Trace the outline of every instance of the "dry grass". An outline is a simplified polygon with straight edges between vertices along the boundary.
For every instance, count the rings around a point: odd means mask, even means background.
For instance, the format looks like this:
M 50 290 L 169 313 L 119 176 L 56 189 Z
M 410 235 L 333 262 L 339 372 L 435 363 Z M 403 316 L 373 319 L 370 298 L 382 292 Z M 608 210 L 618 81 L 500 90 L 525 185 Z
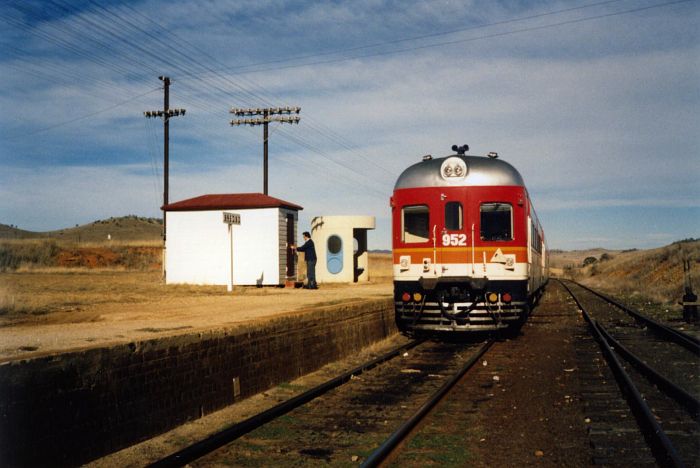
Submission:
M 161 268 L 162 254 L 162 246 L 160 242 L 154 241 L 108 242 L 99 242 L 83 243 L 78 245 L 71 242 L 40 239 L 26 240 L 0 240 L 0 271 L 8 271 L 32 269 L 42 269 L 56 267 L 82 267 L 143 270 L 157 270 Z
M 124 304 L 151 303 L 175 299 L 183 297 L 224 296 L 228 294 L 225 286 L 165 285 L 162 281 L 160 272 L 146 272 L 73 269 L 53 269 L 39 272 L 31 270 L 24 272 L 0 273 L 0 326 L 28 322 L 50 323 L 67 321 L 65 315 L 69 314 L 74 318 L 68 321 L 82 322 L 91 320 L 86 316 L 94 306 L 111 303 Z M 241 288 L 236 294 L 265 294 L 255 289 Z
M 370 280 L 380 282 L 393 281 L 393 263 L 392 254 L 388 253 L 370 253 L 369 258 Z
M 106 304 L 135 304 L 156 303 L 186 297 L 228 296 L 226 286 L 164 285 L 160 271 L 133 271 L 120 266 L 106 268 L 64 267 L 50 267 L 26 266 L 15 271 L 0 273 L 0 326 L 14 325 L 22 323 L 49 323 L 80 322 L 96 320 L 95 306 Z M 370 255 L 370 271 L 372 283 L 391 282 L 391 254 L 371 254 Z M 236 289 L 235 294 L 249 296 L 270 295 L 273 291 L 269 288 L 242 287 Z M 323 286 L 325 289 L 345 286 L 328 284 Z M 299 267 L 303 272 L 303 260 Z
M 601 261 L 599 255 L 595 263 L 582 268 L 581 263 L 568 270 L 569 276 L 593 287 L 602 289 L 612 294 L 646 300 L 678 308 L 677 303 L 683 294 L 684 277 L 682 263 L 682 258 L 690 258 L 695 291 L 700 290 L 700 241 L 694 241 L 674 244 L 656 249 L 620 252 L 604 251 L 611 258 Z
M 157 239 L 112 240 L 84 241 L 78 242 L 72 239 L 60 238 L 33 238 L 31 239 L 0 239 L 0 243 L 12 246 L 18 246 L 39 245 L 48 243 L 52 243 L 61 248 L 107 248 L 130 247 L 154 247 L 163 248 L 163 240 Z

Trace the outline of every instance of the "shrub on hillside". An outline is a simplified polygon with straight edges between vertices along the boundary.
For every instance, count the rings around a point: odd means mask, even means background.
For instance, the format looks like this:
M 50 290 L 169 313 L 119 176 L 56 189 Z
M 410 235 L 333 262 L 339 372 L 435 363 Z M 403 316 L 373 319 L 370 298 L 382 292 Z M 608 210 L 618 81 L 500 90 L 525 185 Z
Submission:
M 52 240 L 38 242 L 8 242 L 0 243 L 0 271 L 14 270 L 23 264 L 30 264 L 42 266 L 51 266 L 55 265 L 57 256 L 60 250 L 59 246 Z
M 162 250 L 159 248 L 150 248 L 146 247 L 140 248 L 128 247 L 116 248 L 115 251 L 119 256 L 118 264 L 130 270 L 140 270 L 142 271 L 149 270 L 160 267 L 162 259 Z

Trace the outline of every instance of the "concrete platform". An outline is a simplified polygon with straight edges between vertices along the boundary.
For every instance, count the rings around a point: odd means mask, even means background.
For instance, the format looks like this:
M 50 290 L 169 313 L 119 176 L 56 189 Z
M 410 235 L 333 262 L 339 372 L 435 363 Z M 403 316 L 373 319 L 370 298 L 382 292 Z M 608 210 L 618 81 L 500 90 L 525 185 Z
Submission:
M 3 356 L 0 365 L 0 466 L 68 465 L 80 464 L 143 440 L 279 384 L 313 371 L 328 363 L 396 333 L 389 284 L 374 285 L 326 288 L 317 291 L 275 290 L 268 295 L 245 298 L 199 298 L 163 306 L 162 316 L 145 318 L 127 307 L 121 314 L 105 314 L 109 319 L 90 323 L 45 325 L 30 327 L 7 327 L 0 330 Z

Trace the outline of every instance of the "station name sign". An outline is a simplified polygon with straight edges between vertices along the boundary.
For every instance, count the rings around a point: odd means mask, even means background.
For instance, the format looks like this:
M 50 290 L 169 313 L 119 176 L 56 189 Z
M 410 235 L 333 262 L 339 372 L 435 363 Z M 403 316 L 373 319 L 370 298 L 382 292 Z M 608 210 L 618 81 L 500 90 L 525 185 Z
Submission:
M 229 225 L 240 225 L 240 214 L 237 213 L 223 212 L 223 222 Z

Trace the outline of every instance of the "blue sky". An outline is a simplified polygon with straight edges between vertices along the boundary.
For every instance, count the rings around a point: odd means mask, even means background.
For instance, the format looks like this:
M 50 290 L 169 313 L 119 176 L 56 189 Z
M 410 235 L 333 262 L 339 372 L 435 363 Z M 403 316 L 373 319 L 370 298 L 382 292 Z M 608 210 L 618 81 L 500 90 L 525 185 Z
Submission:
M 262 128 L 230 127 L 229 107 L 302 106 L 300 125 L 271 125 L 270 148 L 270 195 L 303 205 L 302 228 L 316 215 L 356 214 L 377 216 L 377 229 L 369 235 L 370 248 L 390 248 L 389 198 L 398 174 L 425 154 L 448 155 L 453 144 L 469 143 L 471 155 L 495 151 L 522 172 L 552 249 L 657 247 L 682 238 L 700 236 L 700 105 L 699 2 L 631 1 L 400 1 L 361 0 L 349 2 L 255 1 L 13 1 L 0 5 L 0 106 L 0 222 L 35 231 L 53 230 L 120 215 L 160 216 L 162 197 L 162 123 L 141 114 L 162 107 L 161 74 L 172 77 L 170 106 L 187 108 L 187 115 L 171 120 L 170 201 L 211 193 L 262 192 Z

